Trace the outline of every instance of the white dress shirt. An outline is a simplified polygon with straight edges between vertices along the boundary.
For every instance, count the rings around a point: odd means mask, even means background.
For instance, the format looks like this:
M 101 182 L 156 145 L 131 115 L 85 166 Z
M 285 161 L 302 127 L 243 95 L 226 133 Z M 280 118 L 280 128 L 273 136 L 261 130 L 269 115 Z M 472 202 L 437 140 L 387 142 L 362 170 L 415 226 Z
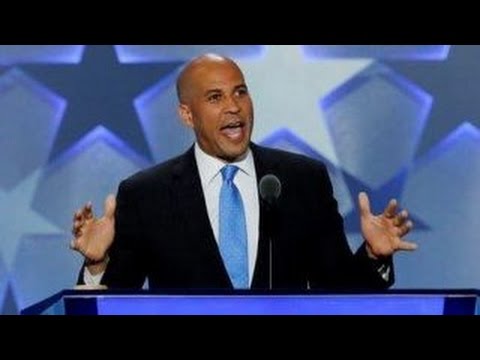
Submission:
M 237 187 L 241 195 L 244 205 L 247 230 L 249 283 L 251 286 L 257 254 L 259 233 L 259 201 L 255 167 L 252 153 L 250 148 L 242 160 L 228 164 L 237 166 L 239 169 L 234 178 L 234 183 Z M 227 164 L 222 161 L 204 152 L 196 142 L 194 150 L 195 158 L 200 177 L 208 215 L 215 239 L 218 245 L 219 223 L 219 210 L 220 192 L 223 180 L 220 170 Z M 103 272 L 93 276 L 85 267 L 84 276 L 84 284 L 93 286 L 99 285 L 103 276 Z
M 237 187 L 241 195 L 244 205 L 247 230 L 249 284 L 251 285 L 257 255 L 259 232 L 259 204 L 257 180 L 253 157 L 250 148 L 242 160 L 228 164 L 237 166 L 239 169 L 234 178 L 234 183 Z M 195 157 L 200 176 L 203 192 L 205 198 L 206 206 L 212 229 L 218 245 L 219 223 L 219 208 L 220 192 L 223 180 L 221 174 L 221 170 L 227 163 L 207 154 L 195 143 Z

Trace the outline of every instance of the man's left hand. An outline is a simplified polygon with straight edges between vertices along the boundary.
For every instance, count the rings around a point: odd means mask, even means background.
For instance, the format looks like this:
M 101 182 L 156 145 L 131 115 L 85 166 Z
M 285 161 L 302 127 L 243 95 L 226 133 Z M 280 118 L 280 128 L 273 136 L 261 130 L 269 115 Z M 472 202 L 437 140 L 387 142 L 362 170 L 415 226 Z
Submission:
M 414 227 L 412 221 L 408 219 L 408 212 L 405 210 L 398 212 L 398 202 L 394 199 L 391 200 L 381 215 L 375 215 L 371 212 L 369 199 L 366 193 L 361 192 L 358 198 L 359 202 L 361 226 L 362 235 L 366 242 L 366 249 L 369 256 L 375 259 L 391 256 L 398 250 L 412 251 L 417 248 L 417 244 L 401 239 Z

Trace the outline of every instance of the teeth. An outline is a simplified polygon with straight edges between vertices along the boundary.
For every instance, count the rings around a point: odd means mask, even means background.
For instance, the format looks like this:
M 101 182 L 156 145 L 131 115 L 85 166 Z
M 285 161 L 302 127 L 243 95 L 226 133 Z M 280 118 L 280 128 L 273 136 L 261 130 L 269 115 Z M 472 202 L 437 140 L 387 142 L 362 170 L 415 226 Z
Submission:
M 224 127 L 225 128 L 235 128 L 240 127 L 242 126 L 241 122 L 237 122 L 235 123 L 229 124 Z

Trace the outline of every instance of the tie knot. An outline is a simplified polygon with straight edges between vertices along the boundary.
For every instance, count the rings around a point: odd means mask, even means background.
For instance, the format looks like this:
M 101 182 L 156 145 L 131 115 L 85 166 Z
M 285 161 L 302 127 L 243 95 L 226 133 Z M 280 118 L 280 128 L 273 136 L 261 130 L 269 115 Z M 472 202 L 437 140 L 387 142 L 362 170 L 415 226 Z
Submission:
M 225 165 L 221 170 L 222 176 L 224 181 L 231 182 L 232 182 L 236 174 L 239 169 L 237 166 L 231 165 Z

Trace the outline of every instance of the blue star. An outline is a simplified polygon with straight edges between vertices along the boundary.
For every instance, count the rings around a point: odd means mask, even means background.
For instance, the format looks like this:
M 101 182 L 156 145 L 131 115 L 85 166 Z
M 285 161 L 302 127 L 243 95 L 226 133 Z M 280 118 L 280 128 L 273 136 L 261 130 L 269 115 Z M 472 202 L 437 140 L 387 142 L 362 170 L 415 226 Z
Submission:
M 433 96 L 434 100 L 429 119 L 423 134 L 423 138 L 417 151 L 419 155 L 424 153 L 462 123 L 468 121 L 480 127 L 480 108 L 478 97 L 480 90 L 480 46 L 461 45 L 463 46 L 451 46 L 447 59 L 443 61 L 427 61 L 423 62 L 415 61 L 409 61 L 393 62 L 389 64 L 394 70 L 422 87 Z
M 328 160 L 287 128 L 283 128 L 274 132 L 260 143 L 261 145 L 288 151 L 304 155 L 323 162 L 327 169 L 331 180 L 334 191 L 334 195 L 338 203 L 339 212 L 343 215 L 351 210 L 354 205 L 352 202 L 350 194 L 345 183 L 341 169 Z
M 6 296 L 6 290 L 10 280 L 9 274 L 5 264 L 4 264 L 2 255 L 0 253 L 0 304 L 3 304 Z
M 18 303 L 11 283 L 10 282 L 7 286 L 7 287 L 4 300 L 0 314 L 5 315 L 18 315 L 19 313 Z
M 480 247 L 478 206 L 480 199 L 480 129 L 468 123 L 464 123 L 414 164 L 410 171 L 404 190 L 402 202 L 410 209 L 423 214 L 424 218 L 431 226 L 431 231 L 417 234 L 413 240 L 420 245 L 419 251 L 408 256 L 398 257 L 399 273 L 397 285 L 402 288 L 478 288 L 480 284 Z
M 383 211 L 391 198 L 396 198 L 400 203 L 400 208 L 402 204 L 400 200 L 408 174 L 406 170 L 402 170 L 388 182 L 376 189 L 370 187 L 347 172 L 343 170 L 343 175 L 346 182 L 352 198 L 356 201 L 359 192 L 364 191 L 368 194 L 371 205 L 372 213 L 377 214 Z M 346 231 L 350 233 L 360 233 L 360 213 L 357 205 L 348 213 L 344 216 L 344 226 Z M 415 230 L 428 230 L 431 228 L 417 216 L 413 214 L 409 210 L 409 218 L 413 221 Z
M 11 270 L 17 250 L 17 246 L 23 234 L 27 233 L 48 234 L 57 234 L 62 232 L 60 228 L 55 226 L 48 220 L 31 208 L 33 196 L 37 187 L 42 170 L 38 169 L 20 183 L 12 190 L 8 192 L 0 190 L 0 253 L 6 266 L 7 270 Z M 20 222 L 19 219 L 26 219 Z
M 318 106 L 319 100 L 371 64 L 371 60 L 364 59 L 332 60 L 312 60 L 305 56 L 301 45 L 270 45 L 265 48 L 261 56 L 254 59 L 243 59 L 238 62 L 244 73 L 255 104 L 255 115 L 256 121 L 253 133 L 253 140 L 260 142 L 277 130 L 287 128 L 311 147 L 338 166 L 339 164 L 323 112 Z
M 94 45 L 85 47 L 82 61 L 78 64 L 31 64 L 22 66 L 38 80 L 67 100 L 68 103 L 60 129 L 50 154 L 50 160 L 58 156 L 98 125 L 102 125 L 110 129 L 148 159 L 152 158 L 141 127 L 138 120 L 138 114 L 134 106 L 134 99 L 163 76 L 171 72 L 183 62 L 171 62 L 160 64 L 123 64 L 118 61 L 114 46 Z

